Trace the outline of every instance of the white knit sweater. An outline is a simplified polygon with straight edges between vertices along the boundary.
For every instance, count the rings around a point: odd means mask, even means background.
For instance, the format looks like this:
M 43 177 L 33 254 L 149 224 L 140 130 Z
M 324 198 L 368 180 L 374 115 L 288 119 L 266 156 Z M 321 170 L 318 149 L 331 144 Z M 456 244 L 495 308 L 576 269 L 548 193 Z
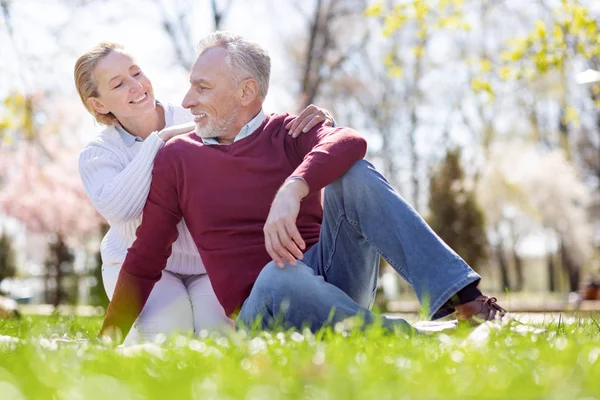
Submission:
M 142 213 L 150 188 L 154 158 L 164 143 L 155 131 L 143 141 L 138 141 L 122 129 L 110 126 L 106 128 L 83 149 L 79 158 L 79 170 L 83 185 L 94 206 L 108 221 L 110 228 L 101 245 L 101 258 L 104 266 L 122 264 L 129 248 L 136 238 L 136 230 L 140 224 Z M 183 219 L 178 226 L 179 236 L 173 247 L 166 269 L 172 272 L 184 274 L 198 274 L 205 273 L 205 269 L 197 249 Z M 166 126 L 190 122 L 194 119 L 188 111 L 180 107 L 164 104 Z

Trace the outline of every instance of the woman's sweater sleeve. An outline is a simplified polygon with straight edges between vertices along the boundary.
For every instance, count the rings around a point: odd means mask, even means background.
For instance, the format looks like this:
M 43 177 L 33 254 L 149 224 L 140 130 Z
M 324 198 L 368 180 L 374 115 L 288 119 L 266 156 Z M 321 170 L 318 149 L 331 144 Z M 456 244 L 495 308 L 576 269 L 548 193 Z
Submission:
M 98 144 L 91 143 L 79 155 L 79 170 L 83 185 L 95 208 L 109 221 L 126 222 L 140 217 L 147 199 L 152 178 L 152 169 L 155 156 L 164 143 L 157 133 L 152 133 L 143 143 L 140 150 L 127 165 L 127 160 L 122 160 L 112 151 Z

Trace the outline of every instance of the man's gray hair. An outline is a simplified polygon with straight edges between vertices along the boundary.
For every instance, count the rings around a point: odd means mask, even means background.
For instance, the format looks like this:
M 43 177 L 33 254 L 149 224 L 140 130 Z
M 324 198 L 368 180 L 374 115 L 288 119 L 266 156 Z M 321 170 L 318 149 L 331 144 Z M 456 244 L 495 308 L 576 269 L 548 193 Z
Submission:
M 217 31 L 200 40 L 197 46 L 198 53 L 201 54 L 210 49 L 220 47 L 225 49 L 227 53 L 226 61 L 233 71 L 234 75 L 232 78 L 236 84 L 247 78 L 253 78 L 258 82 L 259 92 L 262 97 L 266 97 L 268 91 L 271 66 L 271 61 L 267 51 L 259 43 L 252 42 L 237 34 L 225 31 Z

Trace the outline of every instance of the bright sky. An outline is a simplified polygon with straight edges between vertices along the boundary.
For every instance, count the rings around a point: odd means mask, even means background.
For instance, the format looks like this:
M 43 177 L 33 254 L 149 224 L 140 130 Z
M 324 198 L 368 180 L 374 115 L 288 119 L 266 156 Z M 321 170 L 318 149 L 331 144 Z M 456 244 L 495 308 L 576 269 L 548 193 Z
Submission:
M 53 91 L 61 101 L 78 101 L 73 83 L 72 72 L 75 61 L 79 55 L 100 41 L 115 41 L 123 44 L 151 78 L 158 98 L 163 101 L 179 104 L 188 87 L 188 73 L 177 64 L 171 43 L 160 25 L 160 2 L 167 13 L 173 13 L 178 1 L 157 0 L 152 2 L 139 0 L 118 0 L 91 1 L 89 5 L 77 9 L 64 7 L 65 0 L 21 0 L 11 2 L 14 35 L 11 41 L 8 35 L 4 19 L 0 19 L 0 98 L 15 89 L 27 92 L 39 90 Z M 263 1 L 254 3 L 236 0 L 222 28 L 237 32 L 264 45 L 270 51 L 273 61 L 273 68 L 270 94 L 264 107 L 269 111 L 290 111 L 295 101 L 290 94 L 291 73 L 289 60 L 285 59 L 284 45 L 294 36 L 303 32 L 303 17 L 297 13 L 290 14 L 291 2 Z M 212 20 L 209 0 L 193 2 L 194 7 L 190 12 L 190 20 L 194 22 L 192 29 L 192 38 L 194 42 L 212 31 Z M 56 36 L 51 35 L 52 31 L 60 33 Z M 167 3 L 176 5 L 164 7 Z M 84 112 L 83 106 L 77 111 Z

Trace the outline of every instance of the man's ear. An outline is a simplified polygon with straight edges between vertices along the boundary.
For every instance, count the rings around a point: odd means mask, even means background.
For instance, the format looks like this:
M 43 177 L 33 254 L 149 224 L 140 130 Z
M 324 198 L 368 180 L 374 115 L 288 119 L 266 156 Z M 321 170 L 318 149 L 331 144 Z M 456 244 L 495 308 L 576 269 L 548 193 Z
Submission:
M 93 97 L 89 97 L 86 101 L 86 102 L 92 109 L 101 114 L 107 114 L 111 111 L 97 98 Z
M 259 95 L 259 89 L 258 84 L 256 80 L 251 78 L 249 78 L 242 81 L 240 85 L 241 97 L 240 101 L 243 106 L 246 106 L 253 102 Z

